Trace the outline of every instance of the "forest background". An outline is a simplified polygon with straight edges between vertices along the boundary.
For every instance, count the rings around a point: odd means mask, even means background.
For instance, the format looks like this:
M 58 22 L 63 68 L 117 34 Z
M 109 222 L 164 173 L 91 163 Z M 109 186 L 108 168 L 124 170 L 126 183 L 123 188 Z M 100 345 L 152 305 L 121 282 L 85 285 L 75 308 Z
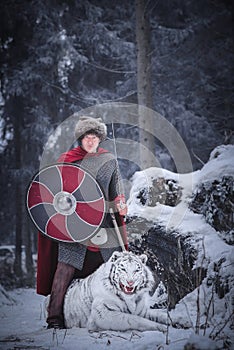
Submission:
M 25 197 L 28 185 L 32 177 L 38 170 L 44 144 L 60 123 L 75 112 L 94 105 L 109 102 L 122 102 L 138 104 L 139 100 L 137 77 L 137 50 L 136 36 L 137 30 L 135 1 L 106 0 L 74 1 L 39 0 L 25 1 L 2 0 L 0 12 L 0 69 L 1 73 L 0 116 L 1 205 L 0 214 L 1 244 L 12 244 L 16 246 L 15 275 L 19 285 L 33 285 L 34 273 L 32 259 L 32 254 L 36 252 L 36 230 L 31 223 L 26 212 Z M 151 84 L 152 104 L 151 108 L 159 113 L 173 125 L 182 137 L 190 153 L 194 170 L 198 169 L 208 160 L 211 150 L 221 144 L 233 143 L 233 69 L 234 55 L 233 48 L 231 0 L 167 0 L 161 1 L 145 0 L 144 5 L 144 13 L 148 21 L 149 29 Z M 164 146 L 156 141 L 155 150 L 164 169 L 175 170 Z M 123 177 L 129 179 L 138 168 L 136 164 L 127 164 L 119 159 L 120 166 Z M 125 123 L 120 114 L 115 133 L 116 137 L 126 137 L 126 129 L 120 125 Z M 26 275 L 22 279 L 21 248 L 24 244 L 26 252 Z M 130 136 L 137 139 L 139 133 L 135 128 Z

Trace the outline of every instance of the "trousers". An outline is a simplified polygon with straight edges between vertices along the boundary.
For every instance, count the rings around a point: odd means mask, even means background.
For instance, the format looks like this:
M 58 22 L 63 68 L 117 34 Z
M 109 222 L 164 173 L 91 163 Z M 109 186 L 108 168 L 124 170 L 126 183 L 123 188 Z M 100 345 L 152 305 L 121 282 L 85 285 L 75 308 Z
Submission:
M 48 325 L 56 325 L 61 328 L 65 328 L 64 319 L 63 309 L 64 299 L 67 289 L 74 278 L 84 278 L 88 276 L 92 273 L 104 262 L 100 252 L 94 252 L 87 249 L 82 270 L 79 270 L 72 266 L 68 264 L 62 262 L 58 262 L 57 268 L 54 276 L 48 308 L 48 314 L 47 321 Z

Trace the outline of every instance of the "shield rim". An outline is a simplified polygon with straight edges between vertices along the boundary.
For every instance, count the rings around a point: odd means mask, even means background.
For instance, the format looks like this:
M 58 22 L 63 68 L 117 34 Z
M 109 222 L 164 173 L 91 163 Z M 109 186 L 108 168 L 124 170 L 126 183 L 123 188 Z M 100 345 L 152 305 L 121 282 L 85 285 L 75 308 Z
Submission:
M 27 211 L 32 222 L 41 234 L 47 238 L 57 242 L 72 244 L 77 243 L 81 243 L 86 241 L 90 239 L 97 234 L 100 229 L 102 228 L 102 225 L 105 220 L 107 213 L 106 211 L 107 207 L 106 201 L 106 197 L 100 185 L 93 175 L 91 171 L 86 169 L 79 164 L 67 162 L 62 162 L 60 163 L 53 163 L 49 165 L 42 167 L 38 172 L 34 174 L 27 188 L 26 195 L 26 205 Z M 89 236 L 84 239 L 80 240 L 74 240 L 71 236 L 71 241 L 64 240 L 52 237 L 46 233 L 42 231 L 38 225 L 35 221 L 31 213 L 30 209 L 28 205 L 29 190 L 30 190 L 32 184 L 37 176 L 43 171 L 49 168 L 56 166 L 62 166 L 64 165 L 70 165 L 82 170 L 90 176 L 98 186 L 98 188 L 102 195 L 104 204 L 103 216 L 101 221 L 99 225 Z

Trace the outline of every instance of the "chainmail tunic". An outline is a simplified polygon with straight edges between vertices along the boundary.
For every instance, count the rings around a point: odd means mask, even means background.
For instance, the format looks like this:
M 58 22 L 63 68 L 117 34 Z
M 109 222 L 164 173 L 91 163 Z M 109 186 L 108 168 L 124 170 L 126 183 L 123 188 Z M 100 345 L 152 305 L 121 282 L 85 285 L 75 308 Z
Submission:
M 107 207 L 108 208 L 111 203 L 118 195 L 123 194 L 121 183 L 121 178 L 117 161 L 111 153 L 103 153 L 101 154 L 87 157 L 76 163 L 86 171 L 93 175 L 105 195 Z M 89 245 L 89 241 L 82 243 L 71 243 L 59 242 L 59 250 L 58 261 L 66 263 L 80 270 L 82 269 L 85 257 L 87 246 Z M 101 226 L 107 228 L 108 241 L 99 248 L 104 261 L 107 261 L 113 252 L 117 250 L 121 251 L 116 233 L 114 229 L 111 217 L 108 212 Z

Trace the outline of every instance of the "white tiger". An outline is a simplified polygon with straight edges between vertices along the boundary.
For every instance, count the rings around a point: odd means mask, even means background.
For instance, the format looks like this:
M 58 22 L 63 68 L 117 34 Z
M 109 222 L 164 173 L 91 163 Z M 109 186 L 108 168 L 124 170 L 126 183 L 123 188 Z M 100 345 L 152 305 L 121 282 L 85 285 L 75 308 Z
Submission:
M 65 325 L 67 328 L 76 327 L 87 327 L 89 331 L 108 330 L 124 331 L 133 329 L 141 331 L 150 330 L 157 330 L 165 332 L 168 319 L 166 310 L 156 309 L 151 309 L 149 293 L 154 284 L 154 279 L 151 270 L 146 266 L 147 256 L 144 254 L 137 256 L 130 252 L 114 252 L 110 259 L 99 267 L 93 274 L 82 280 L 75 280 L 68 289 L 64 302 L 64 313 Z

